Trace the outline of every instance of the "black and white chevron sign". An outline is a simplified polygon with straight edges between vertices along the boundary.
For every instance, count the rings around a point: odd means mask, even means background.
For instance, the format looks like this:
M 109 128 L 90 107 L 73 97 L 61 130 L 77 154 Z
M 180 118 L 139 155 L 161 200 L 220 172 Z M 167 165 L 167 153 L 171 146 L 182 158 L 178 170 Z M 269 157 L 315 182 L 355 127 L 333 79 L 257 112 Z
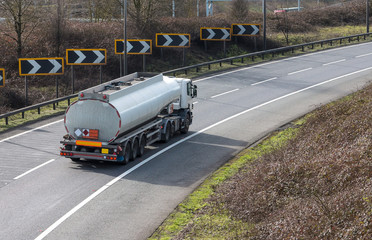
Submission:
M 64 59 L 62 58 L 22 58 L 20 59 L 19 60 L 19 70 L 20 76 L 35 75 L 60 75 L 64 74 Z
M 231 28 L 201 28 L 200 31 L 200 40 L 221 41 L 230 41 L 231 39 Z
M 190 34 L 169 34 L 157 33 L 156 36 L 156 47 L 179 47 L 186 48 L 190 47 Z
M 232 36 L 258 36 L 260 33 L 260 25 L 258 24 L 232 24 Z
M 152 40 L 150 39 L 136 40 L 138 39 L 128 39 L 127 42 L 127 54 L 152 54 Z M 119 39 L 115 40 L 115 54 L 124 54 L 124 40 L 122 39 Z
M 66 52 L 66 65 L 106 65 L 106 59 L 107 53 L 106 49 L 67 49 Z
M 0 69 L 0 87 L 3 87 L 5 84 L 5 69 L 1 68 Z

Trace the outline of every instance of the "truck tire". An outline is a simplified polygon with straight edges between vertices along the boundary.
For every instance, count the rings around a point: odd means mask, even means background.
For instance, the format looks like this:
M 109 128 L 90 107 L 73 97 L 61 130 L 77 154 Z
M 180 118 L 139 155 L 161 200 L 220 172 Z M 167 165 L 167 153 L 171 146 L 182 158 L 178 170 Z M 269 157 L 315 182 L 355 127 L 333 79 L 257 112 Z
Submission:
M 141 157 L 144 155 L 144 151 L 146 143 L 146 136 L 144 135 L 143 134 L 140 138 L 139 147 L 138 156 Z
M 80 160 L 80 158 L 69 158 L 74 162 L 79 162 Z
M 190 116 L 188 113 L 187 116 L 185 120 L 184 126 L 185 127 L 181 128 L 180 132 L 183 134 L 184 134 L 188 133 L 190 122 Z
M 162 133 L 162 141 L 163 143 L 167 143 L 170 139 L 171 135 L 171 126 L 169 122 L 168 122 L 166 126 L 166 131 L 163 135 Z
M 131 144 L 128 140 L 128 142 L 126 142 L 125 147 L 123 149 L 123 157 L 124 159 L 118 163 L 122 164 L 120 165 L 125 165 L 129 162 L 131 155 Z
M 139 143 L 138 138 L 135 138 L 133 141 L 131 155 L 130 161 L 136 160 L 134 159 L 137 157 L 139 149 Z

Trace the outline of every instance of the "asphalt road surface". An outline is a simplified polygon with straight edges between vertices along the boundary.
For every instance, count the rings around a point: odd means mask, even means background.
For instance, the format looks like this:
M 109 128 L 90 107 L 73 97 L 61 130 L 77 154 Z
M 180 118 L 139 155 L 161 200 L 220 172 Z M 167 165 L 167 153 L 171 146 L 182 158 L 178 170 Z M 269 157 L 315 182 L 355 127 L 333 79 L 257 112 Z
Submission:
M 210 174 L 241 150 L 259 139 L 271 131 L 303 115 L 321 105 L 360 89 L 372 78 L 372 43 L 365 43 L 261 64 L 251 67 L 241 68 L 194 81 L 198 86 L 198 96 L 194 104 L 194 122 L 187 135 L 177 135 L 167 144 L 157 144 L 147 149 L 144 156 L 125 166 L 110 163 L 90 162 L 75 162 L 59 156 L 60 141 L 65 132 L 61 117 L 18 129 L 0 136 L 0 239 L 54 239 L 147 239 L 153 232 L 181 201 L 190 193 Z

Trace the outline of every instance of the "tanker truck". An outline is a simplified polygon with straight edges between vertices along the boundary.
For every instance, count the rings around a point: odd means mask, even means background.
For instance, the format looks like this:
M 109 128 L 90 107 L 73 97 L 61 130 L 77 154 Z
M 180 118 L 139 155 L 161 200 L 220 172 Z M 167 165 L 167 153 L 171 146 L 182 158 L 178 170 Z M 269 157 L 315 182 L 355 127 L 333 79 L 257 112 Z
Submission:
M 163 76 L 162 74 L 154 75 L 143 73 L 134 73 L 79 92 L 78 99 L 67 108 L 64 118 L 64 125 L 67 133 L 61 142 L 60 155 L 69 158 L 73 161 L 78 161 L 82 159 L 89 160 L 110 161 L 125 164 L 132 160 L 143 155 L 146 146 L 158 141 L 167 142 L 177 132 L 186 134 L 193 119 L 193 110 L 192 98 L 197 97 L 197 88 L 190 79 L 179 78 Z

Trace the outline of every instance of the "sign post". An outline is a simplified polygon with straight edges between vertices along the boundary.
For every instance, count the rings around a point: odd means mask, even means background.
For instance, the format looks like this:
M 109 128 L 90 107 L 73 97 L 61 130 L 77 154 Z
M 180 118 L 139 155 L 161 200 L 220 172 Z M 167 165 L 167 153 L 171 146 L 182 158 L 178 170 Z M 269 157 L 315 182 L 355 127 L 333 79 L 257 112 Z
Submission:
M 152 53 L 152 40 L 150 39 L 128 39 L 126 45 L 127 49 L 126 53 L 129 55 L 143 55 L 143 71 L 145 72 L 146 70 L 145 55 L 151 55 Z M 115 54 L 121 54 L 121 55 L 125 54 L 124 47 L 125 49 L 124 40 L 122 39 L 116 39 L 115 42 Z
M 190 38 L 191 40 L 190 34 L 185 34 L 165 33 L 156 33 L 156 47 L 160 47 L 162 48 L 166 47 L 175 48 L 184 48 L 183 53 L 183 65 L 184 67 L 186 63 L 185 48 L 190 48 Z
M 27 107 L 28 101 L 28 91 L 27 76 L 44 75 L 63 75 L 64 73 L 64 59 L 62 58 L 20 58 L 19 61 L 19 72 L 20 76 L 25 76 L 25 104 Z M 58 96 L 58 84 L 56 84 L 56 90 Z
M 4 68 L 0 68 L 0 87 L 4 87 L 5 85 L 5 69 Z
M 107 63 L 107 50 L 105 49 L 66 49 L 66 65 L 71 65 L 72 67 L 72 90 L 74 94 L 74 65 L 87 65 L 100 66 L 100 83 L 102 83 L 102 65 L 106 65 Z
M 224 56 L 226 57 L 226 41 L 231 41 L 231 28 L 207 28 L 203 27 L 201 28 L 200 29 L 200 39 L 203 40 L 204 40 L 205 49 L 207 49 L 207 41 L 223 41 Z

